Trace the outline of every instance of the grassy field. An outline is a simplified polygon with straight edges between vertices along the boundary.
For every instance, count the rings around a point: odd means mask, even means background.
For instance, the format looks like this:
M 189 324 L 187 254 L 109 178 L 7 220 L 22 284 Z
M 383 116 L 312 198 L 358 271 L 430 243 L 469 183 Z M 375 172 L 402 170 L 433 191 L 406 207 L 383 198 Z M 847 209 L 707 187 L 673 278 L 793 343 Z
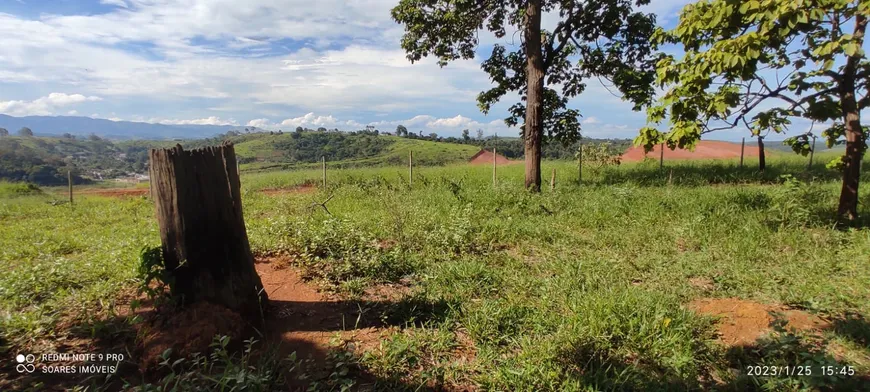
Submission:
M 386 305 L 386 313 L 401 320 L 378 349 L 363 355 L 336 355 L 351 367 L 339 382 L 324 381 L 317 386 L 326 390 L 375 378 L 380 389 L 472 388 L 482 390 L 684 390 L 688 389 L 765 390 L 861 389 L 870 366 L 870 230 L 835 228 L 833 216 L 839 189 L 836 174 L 825 170 L 822 161 L 807 173 L 804 158 L 776 156 L 764 175 L 730 161 L 668 163 L 662 172 L 656 163 L 639 163 L 585 173 L 579 185 L 575 163 L 544 162 L 547 186 L 552 168 L 557 172 L 556 188 L 532 195 L 522 190 L 522 165 L 500 167 L 498 187 L 492 188 L 491 167 L 451 166 L 416 169 L 413 189 L 408 187 L 406 167 L 331 170 L 328 186 L 309 193 L 264 194 L 263 189 L 291 188 L 320 181 L 319 170 L 253 173 L 242 176 L 245 217 L 254 252 L 295 254 L 296 266 L 327 289 L 347 299 L 359 298 L 368 288 L 388 282 L 410 282 L 409 298 Z M 66 327 L 87 326 L 95 337 L 103 332 L 98 327 L 120 292 L 135 285 L 140 249 L 159 244 L 151 202 L 143 197 L 117 199 L 83 195 L 74 206 L 50 203 L 63 198 L 49 190 L 37 193 L 0 185 L 0 346 L 12 353 L 68 335 Z M 735 298 L 766 304 L 787 305 L 832 321 L 820 338 L 780 330 L 751 348 L 724 347 L 715 340 L 715 319 L 690 311 L 686 305 L 701 298 Z M 756 377 L 745 375 L 744 365 L 800 365 L 853 365 L 859 374 L 851 377 Z M 870 186 L 861 189 L 861 215 L 870 215 Z M 331 195 L 329 214 L 309 207 Z M 472 353 L 467 361 L 457 361 L 456 352 Z
M 330 165 L 348 168 L 384 165 L 397 165 L 408 161 L 408 152 L 413 150 L 415 162 L 421 165 L 438 165 L 462 163 L 479 151 L 479 147 L 468 145 L 436 142 L 424 140 L 382 135 L 377 137 L 390 143 L 387 150 L 373 157 L 343 160 L 339 162 L 329 162 Z M 237 153 L 240 157 L 259 157 L 259 161 L 241 164 L 242 171 L 267 171 L 281 169 L 302 169 L 319 167 L 320 163 L 291 163 L 271 161 L 270 157 L 281 156 L 282 152 L 275 149 L 276 143 L 291 138 L 291 132 L 279 135 L 263 135 L 255 139 L 239 143 L 235 146 Z

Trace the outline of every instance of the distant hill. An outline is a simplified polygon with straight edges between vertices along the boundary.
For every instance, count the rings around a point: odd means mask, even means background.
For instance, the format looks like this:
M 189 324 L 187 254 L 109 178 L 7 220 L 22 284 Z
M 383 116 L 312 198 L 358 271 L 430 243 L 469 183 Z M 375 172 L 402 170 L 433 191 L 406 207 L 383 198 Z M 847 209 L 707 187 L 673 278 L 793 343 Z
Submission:
M 231 131 L 249 132 L 260 132 L 264 130 L 254 127 L 245 127 L 226 125 L 173 125 L 123 121 L 115 121 L 76 116 L 36 116 L 16 117 L 0 114 L 0 127 L 4 128 L 13 134 L 23 127 L 28 127 L 38 136 L 60 136 L 66 133 L 78 136 L 84 136 L 95 134 L 101 137 L 118 140 L 141 139 L 191 139 L 208 138 Z
M 94 179 L 109 179 L 147 173 L 148 150 L 152 148 L 166 148 L 179 144 L 188 149 L 219 144 L 227 140 L 234 142 L 242 171 L 302 168 L 317 165 L 323 155 L 332 164 L 346 167 L 403 164 L 407 161 L 408 151 L 413 151 L 416 165 L 440 165 L 465 161 L 480 150 L 477 146 L 363 133 L 325 132 L 306 132 L 231 134 L 212 138 L 177 141 L 173 140 L 111 140 L 93 135 L 88 137 L 28 137 L 12 136 L 0 137 L 0 180 L 26 181 L 42 185 L 65 185 L 68 170 L 79 183 Z
M 0 180 L 27 181 L 42 185 L 58 185 L 66 182 L 66 172 L 71 172 L 77 181 L 126 177 L 147 173 L 148 151 L 153 148 L 165 148 L 180 144 L 187 149 L 219 144 L 225 141 L 233 142 L 242 171 L 263 171 L 281 169 L 297 169 L 317 166 L 323 156 L 334 167 L 356 167 L 406 164 L 409 152 L 413 152 L 415 165 L 442 165 L 465 162 L 482 149 L 496 148 L 498 153 L 510 159 L 522 159 L 524 148 L 519 138 L 506 138 L 462 141 L 455 138 L 449 138 L 436 141 L 416 137 L 400 137 L 369 130 L 351 132 L 323 131 L 263 132 L 241 133 L 233 129 L 210 138 L 188 138 L 114 140 L 90 132 L 84 137 L 68 131 L 65 136 L 39 136 L 38 121 L 27 124 L 38 135 L 31 137 L 16 136 L 17 127 L 7 125 L 3 126 L 12 132 L 11 136 L 0 137 Z M 542 151 L 545 159 L 573 159 L 578 146 L 563 146 L 557 143 L 548 143 Z M 629 144 L 630 140 L 609 140 L 612 146 L 622 152 Z M 607 140 L 584 139 L 584 143 L 599 143 Z M 123 124 L 104 120 L 114 125 Z M 61 131 L 74 129 L 61 127 Z
M 448 143 L 386 135 L 354 134 L 339 132 L 290 132 L 281 134 L 263 134 L 240 136 L 236 142 L 236 151 L 240 158 L 243 170 L 268 170 L 304 167 L 308 164 L 316 165 L 322 155 L 334 165 L 341 167 L 391 165 L 405 164 L 408 159 L 408 152 L 413 151 L 415 164 L 424 165 L 441 165 L 461 162 L 465 162 L 481 149 L 477 146 L 462 144 Z

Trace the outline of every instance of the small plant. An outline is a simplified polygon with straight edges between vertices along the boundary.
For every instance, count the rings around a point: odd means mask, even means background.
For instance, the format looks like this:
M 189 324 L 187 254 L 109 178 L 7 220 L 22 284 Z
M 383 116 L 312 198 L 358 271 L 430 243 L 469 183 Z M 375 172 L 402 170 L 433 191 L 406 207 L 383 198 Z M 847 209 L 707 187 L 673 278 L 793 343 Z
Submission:
M 149 299 L 155 300 L 163 298 L 164 299 L 168 296 L 174 283 L 173 278 L 169 272 L 165 267 L 162 255 L 162 249 L 159 247 L 144 247 L 140 253 L 140 263 L 137 270 L 137 274 L 139 281 L 138 293 L 145 293 Z
M 35 185 L 30 183 L 13 183 L 2 181 L 0 181 L 0 198 L 9 198 L 23 196 L 43 194 L 41 189 Z
M 800 227 L 808 225 L 812 219 L 812 212 L 809 207 L 812 203 L 819 195 L 813 192 L 813 190 L 803 182 L 791 175 L 783 175 L 779 178 L 783 181 L 781 186 L 771 199 L 769 210 L 773 220 L 781 229 L 786 227 L 793 226 Z
M 597 174 L 606 167 L 620 165 L 621 161 L 621 154 L 617 150 L 613 148 L 609 142 L 605 142 L 597 144 L 581 144 L 575 156 L 578 160 L 582 160 L 583 167 L 589 169 L 592 174 Z
M 824 137 L 828 148 L 839 145 L 843 145 L 846 143 L 845 136 L 846 131 L 844 125 L 841 123 L 836 123 L 821 133 L 823 137 Z M 846 165 L 847 156 L 841 154 L 826 164 L 827 169 L 839 171 L 843 171 Z M 863 157 L 867 149 L 866 143 L 858 143 L 861 149 L 860 156 Z M 862 135 L 866 135 L 870 128 L 864 126 Z
M 388 249 L 381 248 L 378 239 L 366 230 L 360 228 L 348 221 L 330 217 L 315 224 L 308 221 L 298 221 L 290 227 L 282 229 L 283 235 L 287 235 L 286 249 L 296 254 L 298 265 L 303 268 L 306 277 L 320 279 L 333 286 L 352 290 L 349 294 L 361 294 L 360 289 L 365 286 L 363 281 L 396 281 L 416 268 L 413 260 L 401 246 L 395 246 Z
M 253 348 L 259 341 L 252 339 L 245 340 L 243 352 L 238 357 L 227 349 L 230 340 L 228 336 L 216 336 L 210 347 L 212 351 L 207 357 L 198 352 L 187 358 L 172 359 L 172 350 L 168 349 L 161 356 L 160 369 L 167 373 L 155 384 L 146 384 L 134 387 L 128 385 L 123 389 L 142 392 L 185 391 L 268 391 L 279 390 L 284 385 L 282 363 L 274 350 L 259 352 Z M 286 362 L 295 363 L 295 352 Z

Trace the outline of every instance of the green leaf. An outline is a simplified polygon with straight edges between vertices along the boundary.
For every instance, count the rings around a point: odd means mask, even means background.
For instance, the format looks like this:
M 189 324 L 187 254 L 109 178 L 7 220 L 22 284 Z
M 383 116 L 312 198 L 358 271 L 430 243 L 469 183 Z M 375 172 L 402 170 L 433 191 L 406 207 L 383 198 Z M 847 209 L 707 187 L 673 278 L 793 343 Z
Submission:
M 844 45 L 843 44 L 843 49 L 846 55 L 852 57 L 850 56 L 855 56 L 858 52 L 859 46 L 853 42 L 849 42 Z

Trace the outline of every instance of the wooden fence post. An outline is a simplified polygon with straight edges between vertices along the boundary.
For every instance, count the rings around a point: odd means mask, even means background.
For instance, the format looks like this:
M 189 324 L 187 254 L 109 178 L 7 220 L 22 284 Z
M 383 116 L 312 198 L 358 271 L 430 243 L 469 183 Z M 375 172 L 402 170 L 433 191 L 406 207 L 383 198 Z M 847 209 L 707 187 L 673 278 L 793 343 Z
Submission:
M 760 172 L 764 172 L 766 168 L 765 150 L 764 148 L 763 137 L 759 134 L 757 138 L 759 157 L 759 170 Z
M 556 169 L 554 168 L 552 169 L 551 182 L 551 191 L 553 191 L 555 190 L 556 178 Z
M 413 183 L 413 154 L 412 150 L 409 150 L 409 187 L 412 187 Z
M 663 161 L 664 149 L 665 145 L 663 142 L 660 147 L 660 172 L 663 168 Z
M 68 185 L 69 203 L 73 205 L 73 183 L 72 179 L 71 170 L 68 170 Z
M 496 158 L 497 157 L 496 153 L 496 149 L 494 146 L 493 151 L 493 162 L 492 173 L 493 187 L 496 188 L 497 186 L 497 168 L 496 170 L 497 165 Z
M 326 188 L 327 185 L 326 172 L 325 156 L 322 156 L 322 184 L 323 188 Z
M 579 153 L 578 168 L 578 184 L 582 185 L 582 157 L 583 159 L 582 150 L 582 141 L 581 141 L 578 153 Z
M 739 167 L 743 169 L 744 161 L 745 141 L 745 137 L 743 137 L 741 143 L 741 150 Z
M 243 218 L 239 176 L 236 167 L 237 163 L 233 145 L 228 143 L 220 146 L 184 151 L 181 145 L 168 149 L 150 149 L 150 187 L 155 206 L 162 246 L 163 264 L 173 280 L 172 295 L 183 305 L 206 301 L 225 306 L 242 314 L 245 318 L 258 323 L 262 321 L 262 308 L 268 299 L 255 268 Z

